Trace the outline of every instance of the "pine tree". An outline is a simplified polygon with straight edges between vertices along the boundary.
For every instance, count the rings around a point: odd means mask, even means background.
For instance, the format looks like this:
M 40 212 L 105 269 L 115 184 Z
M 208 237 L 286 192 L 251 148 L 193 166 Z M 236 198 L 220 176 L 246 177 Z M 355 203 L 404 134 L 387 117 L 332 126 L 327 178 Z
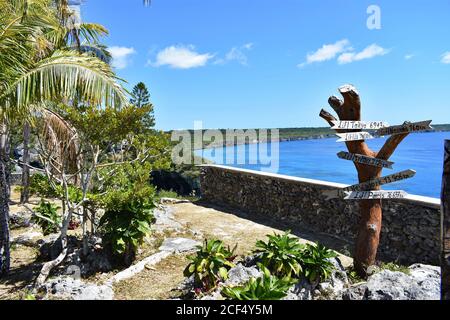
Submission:
M 132 97 L 129 102 L 139 108 L 147 108 L 148 110 L 147 117 L 146 115 L 143 119 L 144 128 L 147 130 L 151 130 L 155 123 L 153 108 L 153 106 L 150 101 L 150 95 L 148 90 L 146 86 L 143 82 L 139 82 L 138 84 L 134 86 L 132 93 Z

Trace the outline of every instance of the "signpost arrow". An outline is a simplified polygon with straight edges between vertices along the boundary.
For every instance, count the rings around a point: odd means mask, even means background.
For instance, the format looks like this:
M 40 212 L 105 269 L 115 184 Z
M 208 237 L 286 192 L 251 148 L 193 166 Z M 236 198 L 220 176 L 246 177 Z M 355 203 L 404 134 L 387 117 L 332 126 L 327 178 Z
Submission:
M 379 190 L 375 191 L 360 191 L 346 192 L 345 200 L 351 200 L 374 199 L 401 199 L 406 198 L 408 194 L 404 191 L 400 190 L 392 190 L 394 191 L 388 190 Z
M 353 185 L 337 190 L 327 190 L 322 193 L 327 197 L 326 200 L 334 198 L 342 197 L 346 196 L 346 192 L 369 190 L 382 185 L 410 178 L 414 176 L 417 171 L 409 169 L 400 172 L 379 178 L 374 179 L 358 184 Z
M 340 121 L 335 120 L 331 121 L 334 125 L 330 129 L 345 130 L 356 130 L 360 129 L 371 130 L 376 130 L 382 128 L 387 127 L 390 125 L 386 122 L 380 121 Z
M 369 133 L 367 132 L 349 132 L 347 133 L 337 133 L 335 134 L 341 138 L 336 141 L 338 142 L 351 141 L 364 140 L 368 139 L 372 139 L 376 138 Z
M 349 160 L 358 163 L 368 165 L 392 169 L 393 162 L 376 158 L 371 157 L 358 154 L 355 154 L 347 152 L 342 151 L 338 153 L 337 154 L 338 157 L 345 160 Z
M 427 121 L 415 122 L 414 123 L 408 122 L 403 123 L 405 124 L 393 126 L 378 129 L 375 134 L 377 136 L 391 135 L 404 133 L 422 131 L 426 130 L 433 129 L 430 125 L 432 121 L 433 120 L 425 120 Z

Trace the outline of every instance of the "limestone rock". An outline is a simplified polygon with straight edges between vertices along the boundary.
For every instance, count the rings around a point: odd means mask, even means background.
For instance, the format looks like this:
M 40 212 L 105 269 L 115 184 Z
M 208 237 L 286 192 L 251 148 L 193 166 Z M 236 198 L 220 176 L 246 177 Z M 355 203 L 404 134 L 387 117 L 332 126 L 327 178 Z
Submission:
M 114 293 L 111 287 L 104 285 L 97 285 L 83 282 L 82 280 L 76 279 L 69 277 L 63 276 L 65 277 L 59 277 L 49 280 L 44 286 L 48 294 L 51 294 L 54 298 L 73 300 L 114 300 Z
M 24 212 L 10 213 L 10 221 L 9 219 L 10 227 L 11 229 L 18 228 L 27 228 L 31 226 L 31 214 L 25 211 Z
M 348 289 L 343 295 L 343 299 L 383 300 L 440 300 L 440 268 L 438 267 L 420 264 L 415 264 L 409 267 L 410 274 L 399 272 L 395 272 L 388 270 L 384 270 L 369 277 L 366 284 Z
M 180 252 L 185 252 L 193 250 L 197 247 L 195 246 L 201 245 L 199 242 L 191 239 L 183 238 L 166 238 L 160 247 L 159 250 L 163 251 Z
M 254 278 L 258 278 L 262 276 L 262 272 L 255 267 L 256 266 L 246 267 L 239 263 L 234 267 L 229 270 L 228 274 L 228 278 L 223 285 L 228 286 L 235 286 L 243 284 L 253 277 Z

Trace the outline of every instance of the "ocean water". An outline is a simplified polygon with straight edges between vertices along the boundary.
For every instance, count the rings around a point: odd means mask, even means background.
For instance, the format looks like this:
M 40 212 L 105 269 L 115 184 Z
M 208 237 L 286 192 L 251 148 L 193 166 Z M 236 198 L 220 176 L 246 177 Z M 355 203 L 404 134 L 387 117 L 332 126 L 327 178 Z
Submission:
M 271 156 L 271 145 L 266 146 L 267 150 L 259 144 L 197 150 L 195 154 L 214 161 L 218 164 L 221 164 L 254 170 L 259 170 L 293 176 L 349 184 L 358 183 L 356 169 L 351 161 L 339 159 L 336 154 L 340 151 L 347 151 L 344 143 L 336 142 L 337 138 L 291 141 L 279 143 L 278 160 L 278 165 L 272 159 L 272 165 L 268 165 L 267 158 Z M 450 132 L 432 132 L 428 133 L 418 133 L 410 134 L 399 146 L 389 161 L 395 162 L 392 169 L 384 169 L 382 176 L 408 169 L 416 170 L 416 175 L 412 178 L 381 186 L 386 190 L 403 190 L 411 194 L 440 198 L 440 194 L 443 162 L 443 147 L 445 139 L 450 139 Z M 374 150 L 379 150 L 387 138 L 367 140 L 368 145 Z M 259 153 L 266 156 L 261 157 Z M 276 156 L 276 152 L 272 155 Z

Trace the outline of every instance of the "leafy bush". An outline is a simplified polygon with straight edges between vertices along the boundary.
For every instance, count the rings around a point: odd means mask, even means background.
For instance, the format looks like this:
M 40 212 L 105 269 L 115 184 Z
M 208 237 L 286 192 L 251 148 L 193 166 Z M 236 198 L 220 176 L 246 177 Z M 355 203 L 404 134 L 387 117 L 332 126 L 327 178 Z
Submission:
M 201 284 L 204 289 L 208 290 L 214 287 L 218 281 L 227 279 L 228 275 L 228 270 L 234 266 L 233 261 L 235 257 L 234 254 L 235 249 L 225 248 L 223 242 L 219 240 L 205 240 L 203 246 L 197 246 L 198 250 L 195 256 L 190 256 L 189 259 L 193 261 L 184 269 L 184 274 L 187 278 L 194 274 L 195 282 L 197 285 Z
M 252 278 L 242 286 L 234 287 L 225 287 L 222 291 L 222 295 L 233 300 L 279 300 L 286 296 L 290 287 L 296 283 L 296 281 L 287 276 L 280 278 L 270 274 L 269 270 L 261 264 L 257 264 L 262 272 L 263 270 L 263 276 L 259 278 Z
M 45 218 L 42 218 L 36 215 L 32 216 L 32 221 L 40 226 L 42 230 L 44 235 L 53 234 L 51 233 L 56 233 L 61 222 L 61 218 L 57 211 L 60 208 L 55 205 L 42 199 L 39 204 L 39 205 L 34 209 L 36 213 Z M 50 222 L 50 220 L 54 222 Z
M 276 275 L 281 276 L 299 276 L 302 270 L 302 267 L 299 261 L 304 246 L 299 243 L 298 239 L 291 236 L 289 231 L 287 231 L 283 234 L 266 235 L 269 239 L 267 243 L 260 240 L 256 244 L 257 249 L 253 252 L 261 254 L 261 262 L 271 271 Z
M 318 243 L 315 245 L 307 244 L 301 256 L 300 261 L 303 267 L 305 277 L 311 282 L 326 280 L 331 274 L 335 266 L 328 260 L 337 256 L 335 252 L 329 249 Z
M 40 173 L 34 173 L 30 178 L 30 184 L 29 188 L 30 194 L 33 194 L 38 195 L 44 197 L 56 198 L 58 194 L 57 191 L 52 188 L 47 176 Z
M 151 230 L 151 225 L 154 221 L 153 210 L 155 206 L 152 200 L 154 196 L 154 189 L 150 186 L 144 186 L 140 189 L 132 188 L 128 190 L 116 190 L 108 192 L 103 201 L 105 208 L 105 213 L 101 218 L 99 224 L 102 231 L 105 242 L 110 244 L 113 252 L 116 255 L 123 256 L 125 263 L 130 264 L 134 258 L 137 248 L 143 241 L 145 237 Z
M 64 192 L 62 186 L 58 185 L 55 188 L 51 185 L 47 176 L 39 173 L 34 173 L 30 178 L 30 193 L 33 194 L 48 198 L 54 198 L 65 199 Z M 68 188 L 69 200 L 73 202 L 77 202 L 81 201 L 82 197 L 82 191 L 77 187 L 69 184 Z

